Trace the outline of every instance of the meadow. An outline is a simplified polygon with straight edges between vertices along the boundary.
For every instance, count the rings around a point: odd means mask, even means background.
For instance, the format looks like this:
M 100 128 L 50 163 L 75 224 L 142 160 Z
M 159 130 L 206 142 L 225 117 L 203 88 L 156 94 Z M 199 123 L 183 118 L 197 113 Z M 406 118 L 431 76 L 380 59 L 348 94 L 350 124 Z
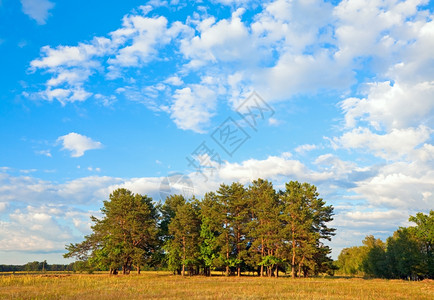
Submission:
M 0 299 L 123 299 L 127 298 L 132 299 L 400 299 L 434 299 L 434 282 L 428 280 L 416 282 L 397 280 L 367 279 L 357 278 L 304 278 L 294 279 L 286 277 L 274 278 L 261 278 L 248 276 L 236 277 L 213 276 L 209 277 L 198 276 L 190 277 L 174 276 L 167 272 L 144 272 L 139 275 L 133 274 L 126 276 L 111 276 L 104 274 L 22 274 L 0 276 Z

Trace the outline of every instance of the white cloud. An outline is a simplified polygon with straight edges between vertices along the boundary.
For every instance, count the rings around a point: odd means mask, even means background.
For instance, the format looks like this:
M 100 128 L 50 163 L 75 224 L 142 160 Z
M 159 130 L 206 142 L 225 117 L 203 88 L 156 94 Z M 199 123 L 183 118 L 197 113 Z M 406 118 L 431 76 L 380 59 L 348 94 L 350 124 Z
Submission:
M 244 9 L 238 9 L 232 14 L 232 18 L 229 20 L 224 19 L 217 22 L 213 16 L 198 23 L 196 29 L 201 33 L 191 38 L 189 37 L 182 40 L 180 50 L 186 58 L 190 59 L 189 66 L 196 68 L 204 65 L 208 63 L 225 62 L 244 60 L 248 58 L 252 59 L 255 57 L 248 54 L 253 54 L 254 46 L 251 42 L 247 28 L 242 22 L 240 17 L 244 13 Z
M 118 65 L 124 67 L 128 67 L 132 66 L 137 67 L 149 61 L 152 55 L 156 54 L 156 46 L 158 42 L 162 42 L 166 43 L 170 41 L 165 34 L 167 27 L 167 19 L 164 17 L 152 18 L 148 18 L 141 16 L 134 15 L 124 17 L 122 28 L 111 33 L 112 41 L 119 41 L 132 40 L 132 44 L 119 49 L 114 59 L 109 59 L 108 62 L 113 65 Z
M 112 53 L 116 47 L 109 39 L 101 37 L 96 37 L 89 43 L 79 43 L 78 46 L 60 46 L 53 48 L 46 46 L 41 49 L 41 58 L 31 61 L 30 66 L 30 70 L 34 72 L 39 69 L 43 69 L 53 76 L 46 82 L 46 90 L 38 93 L 37 95 L 51 102 L 54 98 L 64 104 L 68 102 L 83 101 L 89 98 L 93 94 L 85 90 L 84 84 L 95 71 L 101 68 L 101 63 L 96 58 Z
M 54 3 L 49 1 L 50 0 L 21 0 L 22 8 L 23 12 L 31 18 L 35 20 L 39 25 L 41 25 L 45 24 L 50 14 L 49 12 L 55 5 Z
M 80 85 L 76 87 L 68 88 L 64 89 L 62 88 L 58 88 L 54 89 L 48 88 L 44 91 L 39 93 L 40 96 L 46 100 L 53 101 L 53 99 L 57 99 L 62 105 L 66 105 L 67 102 L 83 101 L 87 100 L 92 94 L 84 90 Z
M 400 81 L 407 82 L 410 84 L 415 84 L 426 81 L 431 82 L 434 80 L 434 63 L 432 59 L 432 54 L 430 50 L 434 45 L 434 21 L 431 14 L 428 18 L 425 14 L 420 13 L 419 17 L 413 22 L 406 22 L 408 25 L 404 32 L 406 35 L 406 41 L 400 42 L 406 45 L 401 54 L 402 58 L 394 64 L 390 66 L 387 72 L 388 76 Z M 427 23 L 426 19 L 430 20 Z
M 117 178 L 104 176 L 91 176 L 79 178 L 61 183 L 57 183 L 40 179 L 30 176 L 13 176 L 6 173 L 0 173 L 0 200 L 15 204 L 24 203 L 30 204 L 43 203 L 60 203 L 81 205 L 85 204 L 91 206 L 108 197 L 109 190 L 106 187 L 123 182 L 121 178 Z
M 361 127 L 356 128 L 351 131 L 344 133 L 341 137 L 335 138 L 333 140 L 335 148 L 341 147 L 349 149 L 358 149 L 367 150 L 371 153 L 387 160 L 393 160 L 406 157 L 413 152 L 415 148 L 428 140 L 433 130 L 428 127 L 422 125 L 416 128 L 392 129 L 390 133 L 382 134 L 378 134 L 371 131 L 370 129 Z
M 336 32 L 339 48 L 337 55 L 341 60 L 351 60 L 356 57 L 373 55 L 375 57 L 387 58 L 388 56 L 392 58 L 398 49 L 406 45 L 402 38 L 408 38 L 405 34 L 412 25 L 418 22 L 420 18 L 424 18 L 424 13 L 417 10 L 417 7 L 426 1 L 399 1 L 395 0 L 391 1 L 373 0 L 362 2 L 355 0 L 340 1 L 338 6 L 334 9 L 334 15 L 338 18 Z M 414 21 L 409 21 L 412 16 Z
M 26 174 L 33 173 L 39 170 L 35 169 L 23 169 L 25 170 L 20 170 L 20 173 Z
M 343 179 L 347 179 L 347 175 L 352 173 L 363 172 L 364 170 L 358 167 L 355 163 L 341 160 L 341 159 L 334 155 L 329 153 L 330 154 L 324 154 L 319 156 L 315 159 L 314 164 L 318 166 L 320 170 L 329 174 L 333 174 L 334 179 L 338 180 Z
M 118 45 L 106 37 L 94 37 L 90 43 L 80 43 L 76 46 L 63 46 L 61 45 L 55 48 L 51 48 L 50 46 L 45 46 L 41 48 L 41 54 L 42 58 L 33 60 L 30 64 L 31 70 L 42 69 L 48 69 L 50 73 L 56 73 L 59 69 L 62 71 L 67 70 L 64 68 L 73 67 L 79 67 L 83 70 L 94 67 L 98 67 L 101 63 L 94 59 L 94 58 L 103 56 L 112 53 Z
M 384 82 L 372 83 L 367 86 L 367 98 L 348 98 L 341 102 L 341 106 L 345 114 L 346 127 L 353 127 L 359 121 L 365 121 L 378 130 L 383 129 L 390 130 L 394 128 L 400 129 L 419 124 L 431 116 L 434 109 L 434 101 L 429 101 L 434 98 L 434 81 L 430 82 L 420 82 L 415 84 L 411 84 L 395 82 L 393 85 L 388 81 Z
M 411 156 L 412 160 L 423 162 L 427 162 L 434 161 L 434 146 L 431 144 L 425 143 L 424 145 L 416 149 L 411 153 L 410 154 L 410 158 Z
M 357 183 L 357 185 L 353 190 L 358 194 L 369 201 L 369 203 L 378 207 L 397 208 L 405 208 L 419 211 L 431 209 L 434 202 L 434 174 L 431 163 L 421 162 L 396 162 L 380 168 L 375 176 L 368 178 Z
M 359 212 L 360 211 L 353 212 L 349 212 L 345 214 L 345 218 L 346 217 L 355 221 L 369 221 L 373 222 L 384 221 L 388 221 L 392 220 L 401 219 L 408 217 L 408 214 L 402 211 L 396 210 L 390 210 L 386 211 L 381 211 Z
M 98 167 L 94 168 L 90 166 L 87 168 L 87 170 L 93 172 L 91 171 L 99 172 L 102 170 Z
M 324 42 L 328 35 L 327 31 L 323 30 L 323 34 L 319 36 L 319 29 L 329 25 L 333 22 L 332 13 L 333 6 L 321 0 L 300 1 L 279 0 L 272 1 L 264 5 L 264 10 L 258 14 L 256 19 L 251 27 L 254 35 L 260 39 L 260 43 L 271 47 L 282 53 L 302 54 L 306 47 L 320 42 Z
M 128 67 L 141 68 L 148 62 L 157 58 L 159 47 L 165 45 L 180 34 L 185 34 L 190 28 L 180 22 L 171 23 L 171 28 L 167 28 L 167 19 L 163 17 L 149 18 L 136 13 L 124 16 L 122 27 L 108 34 L 110 38 L 102 37 L 95 37 L 89 42 L 82 42 L 75 46 L 66 46 L 62 45 L 55 47 L 45 46 L 41 48 L 41 57 L 30 62 L 30 71 L 44 70 L 52 76 L 46 81 L 46 90 L 31 94 L 25 93 L 32 99 L 45 99 L 51 101 L 55 99 L 59 101 L 64 105 L 69 102 L 84 101 L 91 97 L 94 93 L 85 86 L 92 76 L 103 75 L 109 79 L 115 79 L 121 76 L 124 68 Z M 182 81 L 174 81 L 174 76 L 171 83 L 181 85 Z
M 251 0 L 215 0 L 215 2 L 220 3 L 226 5 L 237 5 L 246 4 L 250 2 L 254 2 Z
M 313 144 L 303 144 L 305 145 L 301 145 L 295 148 L 295 152 L 299 153 L 300 154 L 304 154 L 306 152 L 314 150 L 318 148 L 318 146 Z
M 269 118 L 268 119 L 268 124 L 271 126 L 278 126 L 284 122 L 282 121 L 272 117 L 271 117 Z
M 51 150 L 38 150 L 40 151 L 35 151 L 36 154 L 43 155 L 48 157 L 52 157 L 52 155 L 50 151 Z
M 171 116 L 177 126 L 182 129 L 187 130 L 192 130 L 196 132 L 204 132 L 204 128 L 207 126 L 214 112 L 216 105 L 217 96 L 214 90 L 204 85 L 190 85 L 192 86 L 176 90 L 173 96 L 173 103 L 170 108 Z
M 134 178 L 126 179 L 116 184 L 107 187 L 107 191 L 110 192 L 118 188 L 125 188 L 137 193 L 157 196 L 156 200 L 158 200 L 158 194 L 160 188 L 161 182 L 163 178 L 157 177 L 147 177 L 143 178 Z
M 149 6 L 154 7 L 167 6 L 168 2 L 163 0 L 151 0 L 147 2 Z M 141 9 L 144 6 L 140 6 Z M 148 8 L 145 9 L 148 10 Z
M 192 99 L 185 106 L 186 93 L 195 94 L 192 87 L 199 82 L 184 82 L 177 74 L 187 75 L 193 70 L 198 72 L 199 77 L 210 75 L 218 77 L 227 89 L 225 95 L 231 104 L 236 103 L 239 98 L 254 86 L 267 101 L 286 100 L 300 93 L 316 93 L 325 89 L 347 91 L 355 81 L 356 71 L 365 67 L 365 60 L 374 59 L 373 71 L 378 71 L 380 79 L 385 76 L 396 82 L 392 87 L 385 78 L 382 83 L 372 83 L 366 99 L 349 98 L 342 103 L 347 112 L 347 124 L 356 119 L 388 126 L 396 121 L 402 126 L 415 115 L 427 115 L 432 109 L 431 101 L 418 101 L 407 110 L 399 110 L 414 94 L 420 99 L 432 98 L 432 84 L 434 77 L 430 67 L 432 63 L 430 51 L 434 33 L 434 23 L 429 19 L 427 12 L 416 9 L 425 1 L 389 1 L 369 0 L 369 6 L 354 0 L 341 1 L 336 7 L 322 0 L 298 1 L 278 0 L 263 4 L 261 11 L 251 18 L 251 23 L 244 21 L 244 8 L 237 8 L 228 19 L 219 19 L 202 12 L 195 13 L 183 23 L 176 21 L 170 24 L 164 16 L 147 17 L 150 6 L 143 6 L 124 17 L 120 28 L 108 34 L 108 38 L 96 37 L 90 41 L 73 46 L 42 47 L 41 57 L 31 62 L 31 70 L 43 69 L 53 76 L 46 82 L 46 89 L 38 95 L 50 101 L 56 99 L 62 102 L 84 101 L 96 94 L 85 85 L 93 76 L 102 75 L 109 79 L 120 78 L 128 68 L 142 69 L 147 64 L 153 61 L 166 61 L 173 64 L 170 57 L 160 57 L 160 50 L 167 46 L 174 50 L 174 57 L 181 53 L 185 60 L 175 66 L 175 71 L 152 86 L 144 87 L 139 84 L 129 87 L 129 91 L 138 91 L 130 99 L 138 99 L 152 110 L 169 112 L 179 128 L 202 131 L 212 113 L 209 109 L 201 110 L 198 122 L 203 125 L 191 124 L 182 116 L 178 117 L 177 101 L 185 108 L 192 107 L 195 115 L 204 104 L 201 98 L 196 105 Z M 178 87 L 172 109 L 162 99 L 167 99 L 169 86 L 165 92 L 153 88 L 167 84 Z M 381 108 L 385 104 L 395 110 L 388 114 L 383 114 Z M 226 1 L 239 6 L 245 1 Z
M 65 212 L 72 210 L 63 206 L 55 205 L 48 205 L 36 206 L 28 205 L 27 207 L 18 209 L 8 215 L 9 221 L 0 221 L 0 250 L 15 251 L 33 251 L 56 252 L 63 249 L 65 245 L 74 238 L 73 234 L 75 229 L 68 226 L 72 225 L 66 216 Z M 60 225 L 66 223 L 67 225 Z
M 251 159 L 238 163 L 227 163 L 222 166 L 218 173 L 219 177 L 226 182 L 229 181 L 239 181 L 244 184 L 248 183 L 257 178 L 265 178 L 279 181 L 290 178 L 291 179 L 310 182 L 318 182 L 330 178 L 331 173 L 325 172 L 320 172 L 312 171 L 299 161 L 291 159 L 285 153 L 280 156 L 270 156 L 263 160 Z
M 90 138 L 83 135 L 72 132 L 66 135 L 60 136 L 57 140 L 58 142 L 62 142 L 63 148 L 61 149 L 71 151 L 71 157 L 78 157 L 83 156 L 85 151 L 95 149 L 99 149 L 103 146 L 99 141 L 94 141 Z
M 281 56 L 275 66 L 264 70 L 259 71 L 253 74 L 253 82 L 257 85 L 261 95 L 267 99 L 280 100 L 286 100 L 291 96 L 301 93 L 313 94 L 320 89 L 341 90 L 350 86 L 354 81 L 354 75 L 351 69 L 347 66 L 338 64 L 333 58 L 329 50 L 324 50 L 312 55 L 294 55 L 290 53 L 286 53 Z
M 166 83 L 176 86 L 180 86 L 184 84 L 184 83 L 180 77 L 176 76 L 172 76 L 165 80 Z

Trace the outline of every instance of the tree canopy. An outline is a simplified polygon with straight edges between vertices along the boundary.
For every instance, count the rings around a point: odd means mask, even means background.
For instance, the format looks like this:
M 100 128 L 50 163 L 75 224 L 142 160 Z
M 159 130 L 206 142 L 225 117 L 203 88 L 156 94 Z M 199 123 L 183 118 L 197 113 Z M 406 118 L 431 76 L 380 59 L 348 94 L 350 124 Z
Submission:
M 102 270 L 109 269 L 111 273 L 121 266 L 124 274 L 129 273 L 133 265 L 140 271 L 140 266 L 146 263 L 158 248 L 158 215 L 157 210 L 151 198 L 137 194 L 134 194 L 130 191 L 122 188 L 116 190 L 109 196 L 109 200 L 103 202 L 104 205 L 101 211 L 103 217 L 100 220 L 92 215 L 91 220 L 95 223 L 91 228 L 93 233 L 85 238 L 83 242 L 76 244 L 70 244 L 65 248 L 69 251 L 63 257 L 70 257 L 74 256 L 81 260 L 88 260 L 90 264 Z
M 363 246 L 347 248 L 343 249 L 338 258 L 337 265 L 343 273 L 352 275 L 357 274 L 385 278 L 411 279 L 434 278 L 434 260 L 433 253 L 434 231 L 434 212 L 432 209 L 429 214 L 417 213 L 416 216 L 410 216 L 408 220 L 416 224 L 416 226 L 402 227 L 395 231 L 393 235 L 384 242 L 371 236 L 367 236 L 363 242 Z
M 162 266 L 182 275 L 204 274 L 209 276 L 212 270 L 221 270 L 224 274 L 240 276 L 242 272 L 254 272 L 261 276 L 278 276 L 279 271 L 290 272 L 293 277 L 304 276 L 326 272 L 331 269 L 330 248 L 323 243 L 331 238 L 336 230 L 327 226 L 333 215 L 333 206 L 327 206 L 314 185 L 293 181 L 288 182 L 283 191 L 276 191 L 270 181 L 258 179 L 246 187 L 239 183 L 223 184 L 214 192 L 208 192 L 201 201 L 195 198 L 187 199 L 180 195 L 169 195 L 163 204 L 155 204 L 150 197 L 135 194 L 125 189 L 116 189 L 110 196 L 101 209 L 102 218 L 93 217 L 92 234 L 86 236 L 83 242 L 68 245 L 65 257 L 75 257 L 95 269 L 108 270 L 113 273 L 120 269 L 127 275 L 134 265 L 139 272 L 142 266 Z

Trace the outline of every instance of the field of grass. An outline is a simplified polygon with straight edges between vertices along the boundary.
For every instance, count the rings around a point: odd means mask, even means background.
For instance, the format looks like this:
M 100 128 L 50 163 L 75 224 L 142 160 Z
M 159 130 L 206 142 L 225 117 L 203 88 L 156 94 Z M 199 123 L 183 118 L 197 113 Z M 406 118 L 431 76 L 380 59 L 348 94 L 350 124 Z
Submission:
M 188 277 L 174 276 L 166 272 L 145 272 L 140 275 L 118 276 L 111 276 L 104 274 L 94 274 L 90 275 L 72 274 L 18 275 L 8 275 L 0 277 L 0 299 L 122 299 L 126 298 L 137 299 L 299 299 L 434 299 L 434 281 L 413 282 L 397 280 L 383 280 L 377 279 L 369 280 L 354 278 L 322 278 L 300 279 L 283 278 L 231 277 L 224 277 L 218 276 L 210 278 L 198 276 L 194 277 Z

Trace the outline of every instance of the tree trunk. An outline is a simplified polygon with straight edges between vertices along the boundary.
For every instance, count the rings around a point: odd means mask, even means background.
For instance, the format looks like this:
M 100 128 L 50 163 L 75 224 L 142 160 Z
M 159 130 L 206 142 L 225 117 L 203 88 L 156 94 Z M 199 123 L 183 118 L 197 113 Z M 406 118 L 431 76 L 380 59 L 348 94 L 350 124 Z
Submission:
M 265 239 L 261 238 L 261 260 L 263 260 L 264 256 L 264 240 Z M 263 270 L 263 265 L 261 265 L 260 276 L 261 277 L 263 277 L 263 273 L 264 269 Z
M 226 256 L 228 262 L 229 260 L 229 239 L 227 235 L 227 243 Z M 229 276 L 229 265 L 226 265 L 226 276 Z
M 299 276 L 301 276 L 302 268 L 304 261 L 304 257 L 303 255 L 302 259 L 299 264 L 298 272 Z
M 292 251 L 293 249 L 291 266 L 292 270 L 292 278 L 295 278 L 296 276 L 295 264 L 296 250 L 295 244 L 294 229 L 293 227 L 292 236 Z
M 186 251 L 186 245 L 185 238 L 183 235 L 182 239 L 183 247 L 183 254 L 182 271 L 182 276 L 185 276 L 185 267 Z
M 240 228 L 238 226 L 237 231 L 237 255 L 238 259 L 240 259 L 240 255 L 241 249 L 240 244 L 241 236 L 240 232 Z M 240 277 L 241 275 L 241 270 L 240 266 L 237 266 L 237 276 Z
M 137 274 L 141 274 L 140 265 L 137 265 Z

